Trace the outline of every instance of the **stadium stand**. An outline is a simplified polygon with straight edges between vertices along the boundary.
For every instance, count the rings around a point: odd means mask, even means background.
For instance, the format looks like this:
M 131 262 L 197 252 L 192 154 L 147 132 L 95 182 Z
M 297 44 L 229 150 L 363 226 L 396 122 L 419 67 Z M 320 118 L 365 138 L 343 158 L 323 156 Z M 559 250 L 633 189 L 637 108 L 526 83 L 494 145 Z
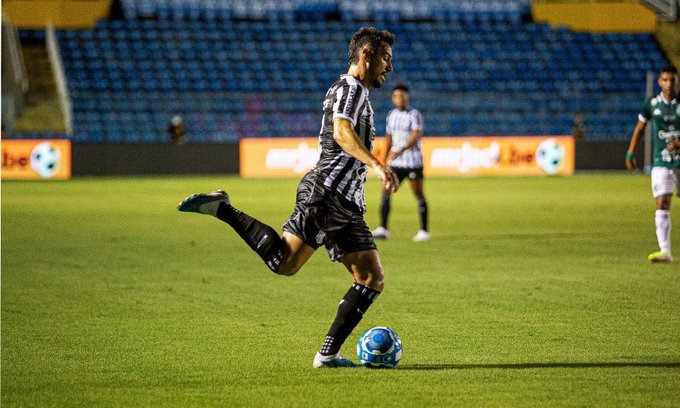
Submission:
M 322 0 L 312 1 L 286 0 L 252 2 L 244 0 L 121 0 L 124 19 L 100 21 L 92 30 L 58 30 L 58 38 L 74 109 L 74 142 L 149 143 L 169 141 L 163 129 L 173 115 L 182 115 L 187 126 L 187 142 L 225 142 L 247 137 L 313 136 L 318 132 L 322 95 L 338 75 L 346 71 L 346 43 L 359 26 L 371 24 L 394 31 L 398 40 L 394 47 L 395 70 L 384 87 L 401 82 L 411 85 L 413 102 L 426 114 L 426 135 L 525 135 L 570 134 L 574 113 L 586 111 L 587 140 L 624 140 L 629 137 L 645 87 L 645 72 L 665 64 L 665 57 L 651 34 L 606 34 L 578 33 L 529 21 L 529 1 L 432 0 L 407 4 L 401 1 L 359 2 Z M 384 133 L 383 115 L 391 107 L 388 91 L 373 90 L 372 99 L 378 115 L 377 134 Z

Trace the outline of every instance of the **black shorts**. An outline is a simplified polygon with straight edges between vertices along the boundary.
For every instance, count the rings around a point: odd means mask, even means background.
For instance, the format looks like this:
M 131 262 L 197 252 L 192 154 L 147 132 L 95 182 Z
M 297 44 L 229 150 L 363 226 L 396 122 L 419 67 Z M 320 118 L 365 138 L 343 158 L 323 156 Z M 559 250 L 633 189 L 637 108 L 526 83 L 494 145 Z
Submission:
M 324 187 L 321 181 L 316 180 L 316 174 L 310 172 L 302 180 L 298 186 L 296 203 L 292 216 L 283 224 L 283 230 L 300 238 L 308 245 L 316 249 L 324 244 L 332 261 L 337 261 L 347 254 L 359 251 L 377 249 L 372 234 L 364 220 L 361 211 L 353 204 Z
M 406 178 L 410 180 L 422 180 L 424 177 L 423 172 L 423 168 L 408 168 L 394 167 L 390 167 L 397 177 L 400 183 Z

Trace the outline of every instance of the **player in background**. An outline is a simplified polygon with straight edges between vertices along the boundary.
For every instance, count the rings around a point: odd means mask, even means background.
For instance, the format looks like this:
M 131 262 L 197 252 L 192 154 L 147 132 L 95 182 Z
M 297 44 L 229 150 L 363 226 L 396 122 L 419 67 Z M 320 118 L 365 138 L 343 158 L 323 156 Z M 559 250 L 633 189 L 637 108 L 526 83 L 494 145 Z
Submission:
M 179 145 L 183 145 L 185 142 L 186 127 L 181 116 L 176 115 L 172 117 L 170 124 L 166 128 L 166 132 L 168 133 L 173 144 Z
M 625 159 L 626 166 L 629 171 L 634 171 L 637 167 L 634 157 L 635 150 L 649 121 L 652 125 L 652 142 L 653 164 L 651 175 L 652 192 L 656 201 L 655 222 L 659 251 L 652 252 L 647 259 L 652 262 L 672 262 L 670 234 L 671 230 L 670 206 L 673 193 L 678 186 L 678 179 L 680 175 L 680 107 L 678 100 L 678 76 L 676 67 L 669 65 L 662 68 L 657 81 L 662 91 L 657 95 L 645 100 L 638 118 L 638 122 L 632 135 Z
M 428 207 L 423 191 L 423 158 L 421 148 L 421 141 L 423 134 L 423 118 L 420 112 L 410 106 L 409 89 L 404 85 L 396 85 L 392 91 L 392 102 L 395 108 L 388 113 L 386 121 L 385 149 L 387 153 L 385 161 L 396 175 L 400 183 L 407 177 L 410 181 L 412 191 L 417 201 L 420 220 L 420 229 L 413 238 L 414 241 L 426 241 L 430 239 L 430 235 L 428 231 Z M 388 228 L 388 220 L 391 204 L 391 191 L 383 188 L 380 209 L 380 226 L 373 231 L 373 237 L 380 239 L 387 239 L 390 235 Z
M 323 105 L 323 116 L 319 136 L 321 151 L 319 161 L 303 178 L 298 186 L 294 212 L 284 224 L 282 237 L 271 227 L 233 207 L 227 194 L 220 190 L 207 194 L 194 194 L 179 204 L 178 210 L 212 215 L 229 224 L 260 257 L 274 273 L 289 276 L 295 274 L 321 245 L 325 246 L 332 261 L 341 261 L 355 281 L 341 300 L 334 320 L 319 351 L 313 361 L 313 367 L 345 367 L 356 365 L 340 353 L 340 348 L 384 288 L 384 274 L 379 255 L 370 230 L 364 220 L 365 206 L 365 184 L 369 167 L 375 170 L 387 191 L 397 191 L 398 180 L 392 171 L 371 154 L 375 133 L 373 110 L 369 101 L 369 88 L 381 86 L 392 69 L 392 45 L 396 40 L 392 33 L 365 26 L 354 34 L 349 45 L 349 69 L 327 91 Z

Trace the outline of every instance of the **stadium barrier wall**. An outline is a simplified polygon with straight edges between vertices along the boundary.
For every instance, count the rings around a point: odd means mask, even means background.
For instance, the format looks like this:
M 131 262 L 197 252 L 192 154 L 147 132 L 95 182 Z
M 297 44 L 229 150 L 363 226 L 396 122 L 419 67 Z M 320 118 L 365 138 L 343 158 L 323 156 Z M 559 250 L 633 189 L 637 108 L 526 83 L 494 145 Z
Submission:
M 169 144 L 73 144 L 73 163 L 72 170 L 74 175 L 85 176 L 133 175 L 208 174 L 238 174 L 239 170 L 238 151 L 238 143 L 204 144 L 198 144 L 175 145 Z
M 166 175 L 201 174 L 239 174 L 240 152 L 239 142 L 212 144 L 189 144 L 178 146 L 170 144 L 85 144 L 75 143 L 71 145 L 71 175 L 77 176 Z M 625 170 L 624 159 L 629 142 L 598 142 L 576 141 L 575 146 L 574 164 L 575 170 Z M 7 172 L 11 166 L 28 165 L 28 154 L 5 154 L 5 148 L 13 141 L 5 139 L 2 143 L 3 150 L 2 167 L 3 180 L 8 174 Z M 638 149 L 637 163 L 643 163 L 643 149 Z M 315 151 L 317 145 L 313 144 L 303 149 Z M 293 161 L 291 157 L 279 156 L 279 160 Z M 300 177 L 301 173 L 292 172 L 289 177 Z M 261 139 L 264 144 L 271 143 L 271 139 Z
M 2 0 L 2 14 L 8 16 L 15 27 L 25 29 L 44 29 L 49 21 L 55 28 L 64 29 L 89 28 L 94 26 L 97 20 L 107 17 L 111 8 L 112 0 Z
M 576 143 L 575 153 L 575 164 L 576 170 L 590 170 L 594 171 L 601 170 L 626 170 L 625 163 L 625 156 L 629 145 L 628 141 L 605 142 L 601 141 L 594 142 L 582 141 Z M 634 155 L 639 166 L 642 166 L 644 162 L 644 149 L 640 146 Z
M 543 0 L 539 1 L 532 1 L 531 12 L 534 21 L 538 23 L 546 22 L 552 26 L 566 26 L 575 31 L 590 32 L 640 32 L 653 33 L 656 28 L 656 13 L 638 2 L 622 1 L 606 1 L 550 0 Z

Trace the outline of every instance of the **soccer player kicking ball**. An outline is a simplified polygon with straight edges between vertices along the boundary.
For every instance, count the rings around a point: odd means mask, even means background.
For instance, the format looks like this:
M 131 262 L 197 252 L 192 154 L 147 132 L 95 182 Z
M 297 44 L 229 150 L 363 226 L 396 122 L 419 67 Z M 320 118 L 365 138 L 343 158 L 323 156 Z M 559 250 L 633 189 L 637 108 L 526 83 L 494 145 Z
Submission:
M 366 210 L 365 189 L 368 167 L 374 168 L 385 189 L 396 191 L 399 183 L 394 173 L 374 157 L 371 151 L 375 134 L 374 113 L 368 98 L 370 88 L 381 86 L 392 69 L 392 46 L 396 40 L 392 33 L 365 26 L 354 34 L 349 45 L 349 69 L 327 91 L 323 106 L 323 115 L 319 137 L 321 149 L 319 161 L 303 178 L 299 184 L 294 212 L 284 224 L 282 237 L 269 226 L 233 207 L 227 194 L 220 190 L 207 194 L 194 194 L 180 203 L 178 210 L 211 215 L 229 224 L 275 273 L 289 276 L 295 274 L 321 245 L 325 246 L 332 261 L 340 261 L 352 275 L 354 282 L 340 302 L 335 319 L 331 325 L 323 344 L 313 361 L 313 367 L 351 367 L 356 365 L 340 353 L 342 345 L 384 288 L 384 275 L 376 245 L 363 216 Z
M 656 201 L 655 224 L 659 250 L 648 255 L 648 261 L 668 263 L 672 261 L 670 235 L 671 228 L 670 209 L 672 195 L 677 186 L 680 173 L 680 105 L 677 100 L 679 87 L 676 67 L 671 65 L 662 68 L 658 78 L 658 83 L 661 89 L 660 93 L 654 97 L 646 99 L 638 118 L 638 122 L 631 138 L 625 161 L 628 171 L 633 171 L 637 168 L 634 157 L 634 153 L 648 122 L 652 122 L 652 137 L 653 167 L 651 173 L 652 192 Z

